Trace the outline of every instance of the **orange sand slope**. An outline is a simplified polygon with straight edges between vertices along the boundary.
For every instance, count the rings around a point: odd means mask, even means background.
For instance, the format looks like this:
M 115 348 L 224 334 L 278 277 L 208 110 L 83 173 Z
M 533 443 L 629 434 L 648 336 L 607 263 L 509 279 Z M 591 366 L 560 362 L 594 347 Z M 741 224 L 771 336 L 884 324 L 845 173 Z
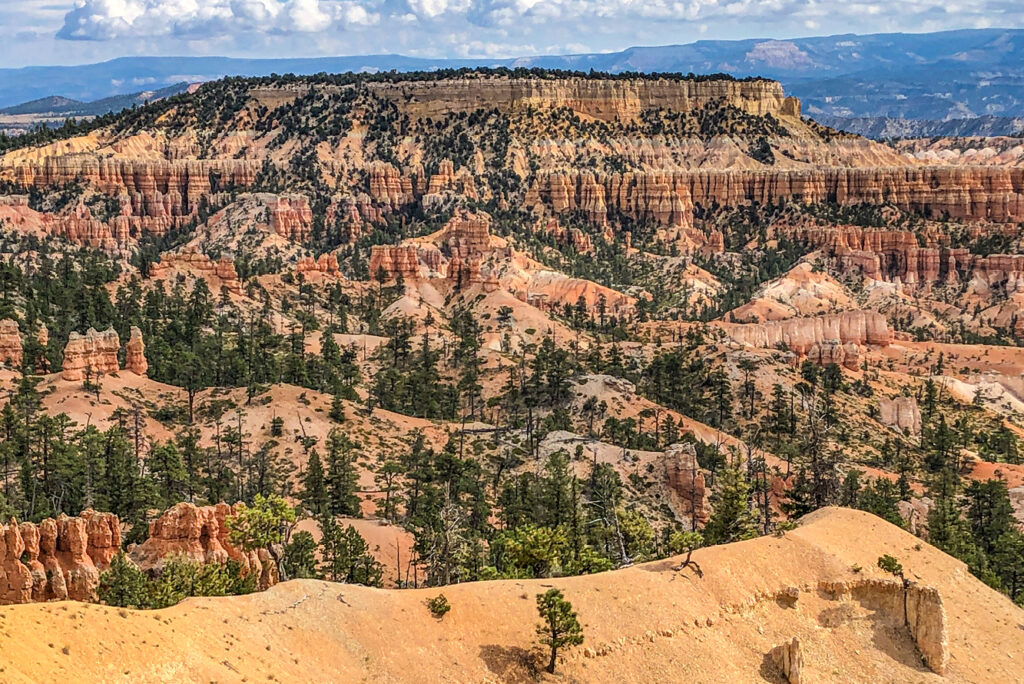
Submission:
M 74 603 L 26 605 L 0 608 L 0 682 L 360 681 L 411 682 L 585 681 L 590 682 L 784 682 L 768 651 L 797 635 L 803 645 L 803 682 L 1024 682 L 1024 612 L 971 576 L 964 565 L 876 517 L 845 509 L 825 509 L 805 518 L 801 527 L 780 538 L 764 538 L 695 552 L 705 577 L 672 569 L 673 561 L 651 563 L 611 573 L 569 579 L 475 583 L 443 588 L 453 608 L 441 622 L 433 619 L 423 602 L 441 590 L 389 591 L 315 581 L 292 581 L 255 596 L 191 600 L 162 612 L 135 612 Z M 945 608 L 949 658 L 945 678 L 926 668 L 908 630 L 876 588 L 888 586 L 874 563 L 883 552 L 897 556 L 910 579 L 937 588 Z M 534 643 L 535 595 L 551 586 L 560 587 L 577 608 L 587 641 L 564 658 L 555 677 L 535 672 L 540 659 Z M 835 593 L 835 586 L 854 588 Z

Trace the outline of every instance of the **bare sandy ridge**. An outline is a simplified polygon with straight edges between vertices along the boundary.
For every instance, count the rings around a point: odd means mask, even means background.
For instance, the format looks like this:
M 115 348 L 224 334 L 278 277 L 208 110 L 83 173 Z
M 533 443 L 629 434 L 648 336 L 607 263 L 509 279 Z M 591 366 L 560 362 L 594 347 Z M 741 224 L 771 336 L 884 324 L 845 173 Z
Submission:
M 576 681 L 599 682 L 783 682 L 767 654 L 772 647 L 797 635 L 803 644 L 804 682 L 1007 682 L 1024 680 L 1024 612 L 971 576 L 965 566 L 886 522 L 862 512 L 828 508 L 805 518 L 801 527 L 780 538 L 768 537 L 694 553 L 706 575 L 672 571 L 673 561 L 654 562 L 611 573 L 567 579 L 463 584 L 443 589 L 453 608 L 443 621 L 434 620 L 422 602 L 440 590 L 380 590 L 314 581 L 290 581 L 260 595 L 214 599 L 193 599 L 164 611 L 136 612 L 75 603 L 26 605 L 0 608 L 0 682 L 340 681 L 419 682 Z M 901 559 L 911 579 L 938 588 L 947 614 L 950 662 L 944 679 L 925 668 L 905 627 L 868 602 L 836 599 L 820 589 L 823 582 L 881 578 L 874 561 L 884 552 Z M 556 677 L 534 673 L 535 594 L 553 586 L 561 588 L 578 610 L 587 641 L 561 662 Z M 801 590 L 793 605 L 780 598 L 790 586 Z

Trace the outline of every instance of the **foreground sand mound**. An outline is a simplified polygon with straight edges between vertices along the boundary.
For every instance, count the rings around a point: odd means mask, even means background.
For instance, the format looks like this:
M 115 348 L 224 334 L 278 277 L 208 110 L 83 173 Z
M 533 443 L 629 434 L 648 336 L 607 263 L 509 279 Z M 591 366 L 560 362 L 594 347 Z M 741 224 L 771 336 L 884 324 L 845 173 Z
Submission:
M 705 575 L 701 578 L 668 560 L 603 574 L 569 579 L 475 583 L 444 588 L 453 610 L 441 621 L 434 620 L 422 602 L 440 590 L 388 591 L 314 581 L 291 581 L 249 597 L 191 600 L 162 612 L 135 612 L 75 603 L 26 605 L 0 609 L 0 682 L 81 681 L 285 681 L 480 682 L 549 680 L 600 682 L 784 682 L 781 667 L 798 662 L 802 682 L 1004 682 L 1024 680 L 1024 662 L 1019 649 L 1024 633 L 1024 612 L 971 576 L 964 565 L 878 518 L 850 510 L 828 509 L 806 517 L 801 527 L 780 538 L 763 538 L 694 553 Z M 564 659 L 555 678 L 536 671 L 541 661 L 534 647 L 535 593 L 558 586 L 577 607 L 587 642 Z M 882 553 L 897 555 L 918 590 L 904 609 L 899 585 L 874 567 Z M 949 659 L 942 678 L 928 667 L 944 656 Z M 774 648 L 789 643 L 785 659 Z M 905 625 L 906 610 L 915 634 Z

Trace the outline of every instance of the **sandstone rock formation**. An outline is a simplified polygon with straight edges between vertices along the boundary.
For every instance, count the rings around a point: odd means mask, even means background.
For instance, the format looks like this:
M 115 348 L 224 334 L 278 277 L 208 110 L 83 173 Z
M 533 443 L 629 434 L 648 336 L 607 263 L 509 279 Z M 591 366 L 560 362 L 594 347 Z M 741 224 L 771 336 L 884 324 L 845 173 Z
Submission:
M 794 637 L 791 641 L 785 642 L 773 648 L 769 654 L 772 660 L 790 684 L 801 684 L 802 680 L 801 673 L 803 666 L 803 657 L 799 637 Z
M 792 231 L 792 236 L 824 251 L 828 257 L 835 260 L 840 270 L 874 280 L 896 282 L 907 285 L 926 285 L 971 281 L 971 291 L 986 295 L 993 287 L 1012 295 L 1024 291 L 1024 255 L 972 255 L 967 248 L 952 248 L 942 244 L 947 239 L 944 235 L 922 232 L 924 244 L 920 244 L 918 234 L 910 231 L 852 226 L 815 226 L 798 227 Z
M 0 321 L 0 363 L 3 363 L 13 368 L 20 368 L 23 360 L 23 353 L 22 342 L 17 321 L 7 319 Z
M 369 271 L 371 280 L 379 280 L 390 281 L 400 277 L 407 282 L 413 282 L 420 278 L 419 251 L 415 245 L 375 245 L 370 248 Z
M 309 239 L 312 226 L 313 215 L 306 196 L 277 196 L 269 205 L 270 227 L 279 235 L 295 242 L 304 242 Z
M 112 328 L 100 333 L 90 328 L 84 336 L 72 331 L 64 351 L 62 379 L 70 381 L 81 381 L 88 377 L 95 378 L 104 374 L 116 373 L 119 369 L 117 356 L 120 349 L 120 341 L 116 332 Z
M 916 400 L 912 397 L 898 396 L 893 398 L 883 397 L 879 398 L 879 419 L 883 424 L 894 427 L 902 431 L 906 431 L 913 436 L 921 433 L 922 421 L 919 407 Z
M 857 370 L 860 364 L 861 349 L 858 344 L 851 342 L 843 343 L 837 340 L 826 340 L 813 345 L 806 355 L 807 360 L 818 365 L 825 366 L 834 364 L 845 367 L 851 370 Z
M 937 674 L 945 674 L 949 660 L 949 647 L 946 624 L 946 616 L 941 595 L 935 588 L 915 583 L 871 578 L 857 581 L 824 582 L 818 587 L 827 594 L 842 600 L 856 600 L 878 611 L 898 627 L 906 627 L 929 668 Z
M 241 284 L 233 261 L 224 256 L 215 262 L 206 255 L 191 248 L 190 250 L 178 253 L 166 253 L 161 256 L 161 261 L 150 266 L 150 277 L 154 279 L 161 279 L 166 278 L 171 270 L 184 270 L 215 285 L 220 284 L 233 294 L 241 294 Z
M 693 520 L 702 525 L 710 519 L 710 493 L 706 485 L 704 476 L 697 462 L 696 452 L 692 444 L 673 444 L 665 453 L 664 462 L 666 479 L 670 493 L 670 502 L 678 517 L 685 521 Z
M 129 555 L 142 570 L 158 572 L 168 558 L 178 555 L 199 563 L 226 563 L 229 559 L 241 563 L 243 573 L 255 575 L 257 588 L 261 590 L 278 583 L 278 568 L 267 550 L 246 552 L 234 546 L 229 539 L 229 530 L 224 522 L 235 510 L 225 502 L 212 506 L 197 507 L 193 504 L 183 502 L 169 509 L 157 519 L 150 523 L 148 539 L 133 549 Z
M 317 273 L 329 276 L 336 276 L 340 275 L 340 269 L 337 256 L 331 253 L 325 253 L 315 259 L 312 257 L 305 257 L 296 262 L 296 272 L 306 274 L 313 274 Z
M 130 330 L 130 338 L 125 347 L 125 369 L 138 375 L 145 376 L 148 369 L 148 362 L 145 355 L 145 345 L 143 339 L 141 330 L 136 326 L 132 326 Z
M 233 159 L 176 161 L 143 159 L 115 158 L 87 154 L 42 155 L 0 170 L 0 175 L 21 186 L 43 188 L 75 183 L 87 184 L 110 198 L 116 198 L 121 204 L 120 213 L 105 223 L 94 218 L 85 206 L 79 205 L 70 214 L 46 215 L 42 226 L 46 233 L 65 238 L 73 242 L 101 248 L 112 248 L 147 234 L 161 235 L 187 222 L 197 212 L 203 197 L 208 200 L 227 187 L 249 187 L 259 171 L 259 162 Z
M 784 346 L 800 357 L 806 356 L 813 361 L 821 363 L 838 363 L 855 368 L 859 359 L 859 347 L 864 345 L 887 346 L 893 341 L 893 333 L 883 315 L 875 312 L 858 310 L 816 317 L 797 318 L 754 324 L 721 324 L 727 335 L 740 344 L 766 349 Z
M 119 549 L 121 541 L 119 520 L 112 514 L 86 510 L 78 517 L 73 518 L 62 515 L 57 519 L 46 519 L 37 526 L 26 522 L 19 525 L 12 520 L 8 526 L 0 525 L 0 604 L 24 603 L 53 600 L 96 601 L 100 572 L 107 568 Z

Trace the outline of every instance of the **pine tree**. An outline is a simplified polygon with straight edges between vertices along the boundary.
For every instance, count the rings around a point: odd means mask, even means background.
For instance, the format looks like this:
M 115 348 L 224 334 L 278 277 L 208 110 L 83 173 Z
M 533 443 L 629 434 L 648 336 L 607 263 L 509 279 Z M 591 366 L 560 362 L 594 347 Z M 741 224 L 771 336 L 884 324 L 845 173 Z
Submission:
M 326 479 L 319 454 L 314 448 L 310 454 L 307 465 L 302 477 L 303 490 L 300 498 L 305 508 L 315 517 L 319 517 L 327 513 L 329 508 L 327 485 Z
M 332 515 L 361 516 L 358 479 L 359 476 L 355 465 L 356 457 L 355 446 L 344 434 L 334 429 L 328 436 L 327 488 L 328 500 L 328 509 Z
M 550 656 L 547 671 L 554 674 L 559 650 L 569 646 L 581 645 L 584 640 L 582 629 L 571 604 L 558 589 L 549 589 L 546 593 L 537 595 L 537 608 L 542 622 L 536 629 L 540 643 L 550 648 Z
M 151 600 L 149 582 L 144 572 L 128 559 L 124 551 L 119 551 L 112 561 L 108 569 L 101 574 L 98 594 L 101 602 L 111 606 L 140 609 L 150 607 Z
M 704 536 L 710 544 L 727 543 L 757 537 L 757 527 L 756 518 L 750 507 L 751 486 L 747 478 L 739 466 L 733 463 L 727 463 L 718 475 L 715 490 L 711 498 L 713 513 L 704 530 Z
M 187 473 L 181 458 L 181 454 L 173 441 L 155 446 L 147 460 L 150 475 L 156 486 L 156 492 L 159 499 L 161 508 L 168 508 L 182 500 L 186 487 Z

